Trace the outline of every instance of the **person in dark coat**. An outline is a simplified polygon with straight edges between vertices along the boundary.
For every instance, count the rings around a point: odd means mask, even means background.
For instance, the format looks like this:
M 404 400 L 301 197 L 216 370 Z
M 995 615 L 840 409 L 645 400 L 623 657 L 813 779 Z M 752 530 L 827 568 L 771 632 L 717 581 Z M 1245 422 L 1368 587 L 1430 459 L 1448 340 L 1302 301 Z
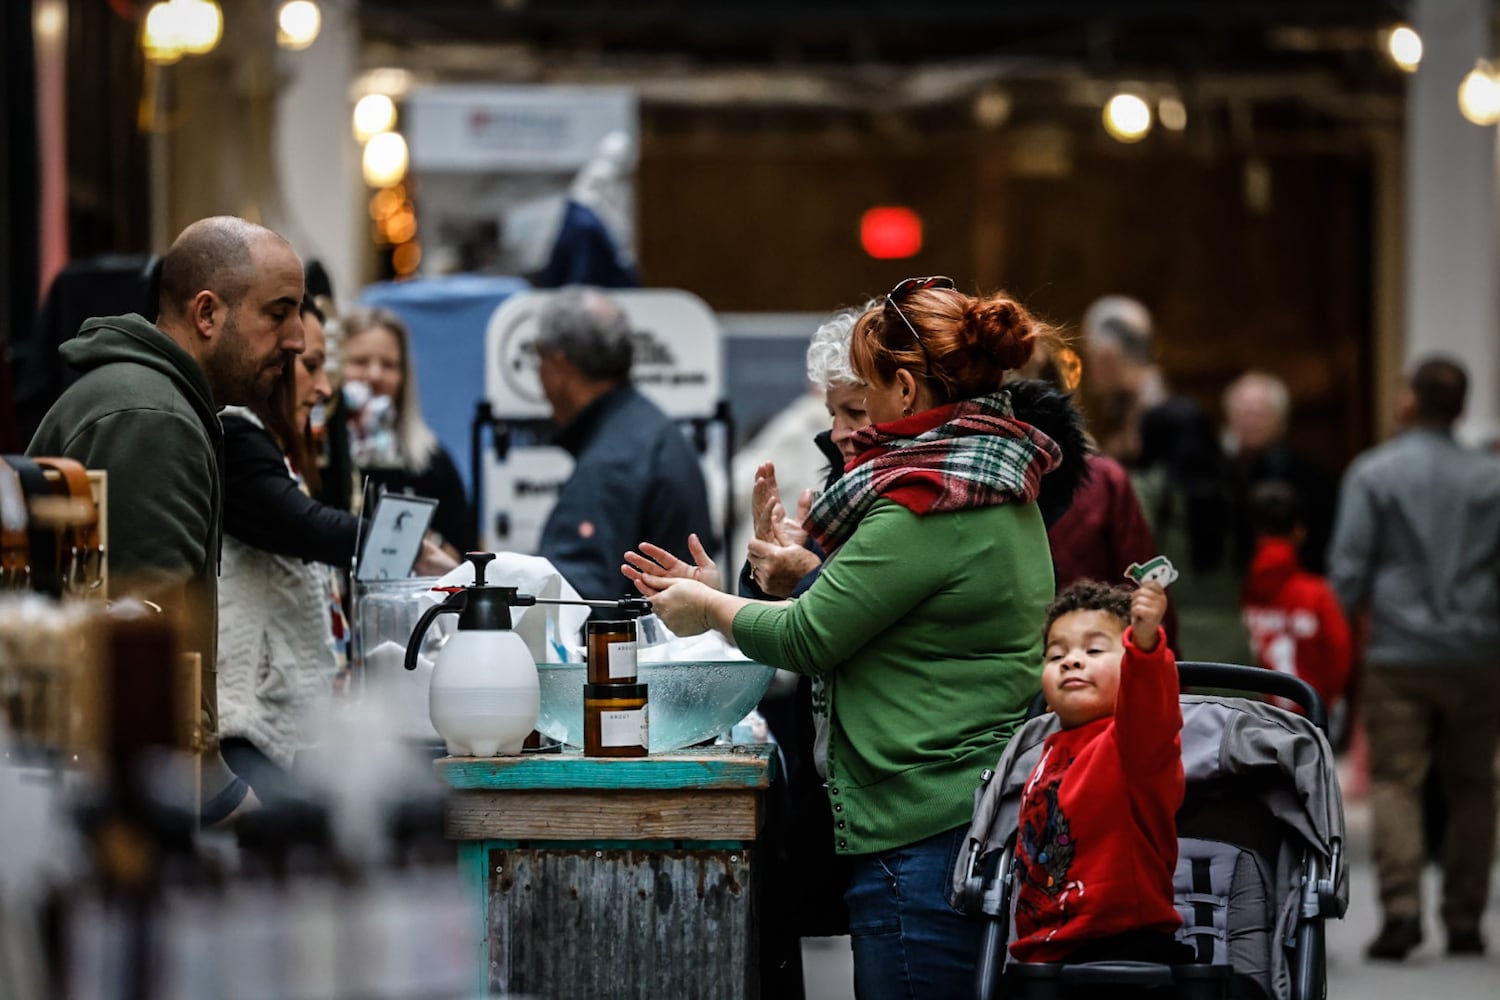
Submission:
M 1291 446 L 1287 438 L 1291 401 L 1287 385 L 1274 375 L 1261 371 L 1249 371 L 1231 383 L 1223 397 L 1226 426 L 1225 441 L 1234 513 L 1235 563 L 1242 568 L 1248 567 L 1258 547 L 1248 498 L 1258 485 L 1268 482 L 1288 483 L 1296 494 L 1305 530 L 1297 549 L 1299 560 L 1307 571 L 1318 575 L 1326 571 L 1326 552 L 1331 536 L 1336 504 L 1336 481 L 1318 461 Z
M 539 378 L 557 428 L 554 443 L 571 453 L 576 463 L 543 527 L 538 553 L 549 560 L 583 598 L 600 599 L 623 595 L 629 585 L 620 571 L 623 554 L 644 538 L 682 558 L 689 557 L 688 537 L 712 538 L 706 485 L 696 454 L 678 425 L 630 383 L 634 339 L 627 317 L 607 295 L 596 289 L 578 286 L 559 291 L 542 311 L 535 343 Z

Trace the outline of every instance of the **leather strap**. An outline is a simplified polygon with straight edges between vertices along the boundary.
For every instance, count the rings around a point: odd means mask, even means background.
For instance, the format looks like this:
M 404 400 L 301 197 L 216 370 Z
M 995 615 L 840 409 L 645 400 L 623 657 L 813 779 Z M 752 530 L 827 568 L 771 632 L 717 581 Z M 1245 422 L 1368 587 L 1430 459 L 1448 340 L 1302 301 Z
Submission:
M 60 539 L 55 531 L 31 519 L 28 526 L 29 544 L 29 563 L 31 571 L 31 586 L 33 590 L 55 596 L 61 596 L 61 583 L 58 572 L 60 557 Z M 18 476 L 28 504 L 37 499 L 53 495 L 53 490 L 42 468 L 32 459 L 23 455 L 6 455 L 5 460 Z
M 29 544 L 27 532 L 28 516 L 25 495 L 16 471 L 7 463 L 0 459 L 0 586 L 10 589 L 23 589 L 29 581 Z
M 99 576 L 102 553 L 101 548 L 99 517 L 86 469 L 78 460 L 62 457 L 38 457 L 34 460 L 44 469 L 50 469 L 60 474 L 62 489 L 53 491 L 70 499 L 78 508 L 78 516 L 73 519 L 71 531 L 72 543 L 63 571 L 63 584 L 71 589 L 87 590 Z

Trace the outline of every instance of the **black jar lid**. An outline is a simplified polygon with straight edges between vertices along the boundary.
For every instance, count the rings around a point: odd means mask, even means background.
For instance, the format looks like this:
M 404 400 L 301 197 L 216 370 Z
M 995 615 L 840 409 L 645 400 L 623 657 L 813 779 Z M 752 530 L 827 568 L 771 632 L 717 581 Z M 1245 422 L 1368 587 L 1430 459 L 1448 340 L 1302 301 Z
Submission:
M 598 700 L 647 699 L 647 687 L 645 683 L 606 684 L 584 683 L 584 697 L 586 701 Z

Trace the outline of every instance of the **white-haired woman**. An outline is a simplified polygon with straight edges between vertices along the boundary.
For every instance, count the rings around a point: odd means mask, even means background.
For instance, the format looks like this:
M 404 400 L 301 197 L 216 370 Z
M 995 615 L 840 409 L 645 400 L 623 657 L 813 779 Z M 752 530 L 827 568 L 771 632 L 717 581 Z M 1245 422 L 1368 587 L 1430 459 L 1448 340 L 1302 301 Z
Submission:
M 758 467 L 752 497 L 753 537 L 748 545 L 748 558 L 741 576 L 741 593 L 757 599 L 789 597 L 804 591 L 823 561 L 823 551 L 808 540 L 801 526 L 812 498 L 809 490 L 798 499 L 796 517 L 788 517 L 780 492 L 773 462 L 767 462 Z M 805 357 L 808 381 L 823 389 L 831 427 L 814 438 L 820 450 L 829 461 L 828 483 L 838 478 L 854 455 L 853 434 L 870 423 L 864 404 L 865 386 L 854 372 L 849 359 L 849 346 L 852 329 L 860 316 L 881 303 L 872 299 L 860 306 L 836 313 L 816 329 Z
M 387 492 L 410 493 L 438 500 L 431 529 L 459 553 L 477 548 L 477 530 L 461 477 L 454 462 L 422 418 L 407 326 L 394 312 L 377 308 L 359 310 L 340 318 L 340 354 L 353 463 L 359 473 Z

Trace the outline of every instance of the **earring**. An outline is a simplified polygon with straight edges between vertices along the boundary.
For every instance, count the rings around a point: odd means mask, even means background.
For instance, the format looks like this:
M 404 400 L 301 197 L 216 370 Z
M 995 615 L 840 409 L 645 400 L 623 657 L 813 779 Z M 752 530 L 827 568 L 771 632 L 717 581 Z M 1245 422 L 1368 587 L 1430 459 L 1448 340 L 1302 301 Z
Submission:
M 902 409 L 903 416 L 911 416 L 914 411 L 912 407 L 908 405 Z

